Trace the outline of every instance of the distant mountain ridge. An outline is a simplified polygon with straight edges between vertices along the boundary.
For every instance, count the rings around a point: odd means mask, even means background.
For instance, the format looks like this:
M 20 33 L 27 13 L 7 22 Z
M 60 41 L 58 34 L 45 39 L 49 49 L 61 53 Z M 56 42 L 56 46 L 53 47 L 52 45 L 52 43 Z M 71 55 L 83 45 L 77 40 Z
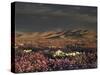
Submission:
M 57 31 L 53 31 L 39 32 L 26 32 L 20 33 L 16 33 L 16 37 L 18 37 L 22 38 L 26 37 L 35 38 L 33 37 L 42 38 L 49 39 L 60 38 L 73 37 L 78 37 L 76 38 L 82 37 L 86 35 L 88 35 L 92 32 L 90 31 L 85 29 L 81 30 L 83 29 L 76 29 L 72 30 L 67 30 Z M 95 34 L 96 36 L 96 33 L 92 33 L 93 36 Z

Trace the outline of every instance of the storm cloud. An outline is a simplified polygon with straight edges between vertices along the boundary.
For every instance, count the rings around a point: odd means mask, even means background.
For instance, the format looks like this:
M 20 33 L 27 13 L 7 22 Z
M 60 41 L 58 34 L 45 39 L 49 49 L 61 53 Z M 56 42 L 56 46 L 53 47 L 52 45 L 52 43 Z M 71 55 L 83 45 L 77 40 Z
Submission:
M 68 29 L 72 29 L 81 28 L 88 29 L 96 31 L 97 27 L 97 7 L 87 6 L 82 6 L 66 5 L 61 5 L 55 4 L 57 5 L 52 4 L 48 4 L 34 3 L 30 3 L 16 2 L 15 5 L 15 21 L 16 31 L 20 31 L 25 32 L 23 31 L 31 32 L 29 31 L 33 32 L 40 31 L 38 32 L 52 30 L 63 29 L 67 30 Z

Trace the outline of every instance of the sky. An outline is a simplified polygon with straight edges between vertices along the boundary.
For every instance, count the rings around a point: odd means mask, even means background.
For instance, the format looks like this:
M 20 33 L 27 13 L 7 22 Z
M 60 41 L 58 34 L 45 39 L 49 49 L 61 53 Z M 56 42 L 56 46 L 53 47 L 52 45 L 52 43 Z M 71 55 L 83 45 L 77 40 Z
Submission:
M 59 30 L 63 30 L 78 29 L 86 29 L 96 31 L 97 29 L 97 7 L 89 6 L 80 6 L 68 5 L 48 4 L 34 3 L 30 3 L 16 2 L 15 5 L 15 28 L 16 32 L 39 32 Z

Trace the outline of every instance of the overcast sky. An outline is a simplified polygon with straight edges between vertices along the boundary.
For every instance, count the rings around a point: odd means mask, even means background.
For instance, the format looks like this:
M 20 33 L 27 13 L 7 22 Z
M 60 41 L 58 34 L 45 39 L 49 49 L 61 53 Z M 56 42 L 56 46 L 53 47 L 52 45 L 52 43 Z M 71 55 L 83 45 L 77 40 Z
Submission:
M 96 31 L 97 25 L 97 8 L 95 7 L 84 6 L 80 6 L 64 5 L 54 5 L 48 4 L 32 3 L 21 3 L 17 2 L 16 4 L 15 2 L 15 19 L 16 31 L 21 32 L 37 32 L 53 30 L 61 30 L 78 29 L 82 28 L 84 29 L 88 29 Z

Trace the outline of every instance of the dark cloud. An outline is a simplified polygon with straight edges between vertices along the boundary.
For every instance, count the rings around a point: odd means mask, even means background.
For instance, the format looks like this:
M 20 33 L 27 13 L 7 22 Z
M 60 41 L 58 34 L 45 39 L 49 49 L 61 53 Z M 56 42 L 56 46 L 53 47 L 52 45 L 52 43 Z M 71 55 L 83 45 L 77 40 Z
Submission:
M 17 2 L 15 6 L 16 17 L 15 20 L 16 27 L 16 31 L 44 31 L 58 29 L 65 29 L 80 28 L 84 28 L 89 29 L 96 30 L 97 26 L 97 8 L 95 7 L 83 6 L 61 5 L 54 5 L 48 4 L 32 3 L 21 3 Z

